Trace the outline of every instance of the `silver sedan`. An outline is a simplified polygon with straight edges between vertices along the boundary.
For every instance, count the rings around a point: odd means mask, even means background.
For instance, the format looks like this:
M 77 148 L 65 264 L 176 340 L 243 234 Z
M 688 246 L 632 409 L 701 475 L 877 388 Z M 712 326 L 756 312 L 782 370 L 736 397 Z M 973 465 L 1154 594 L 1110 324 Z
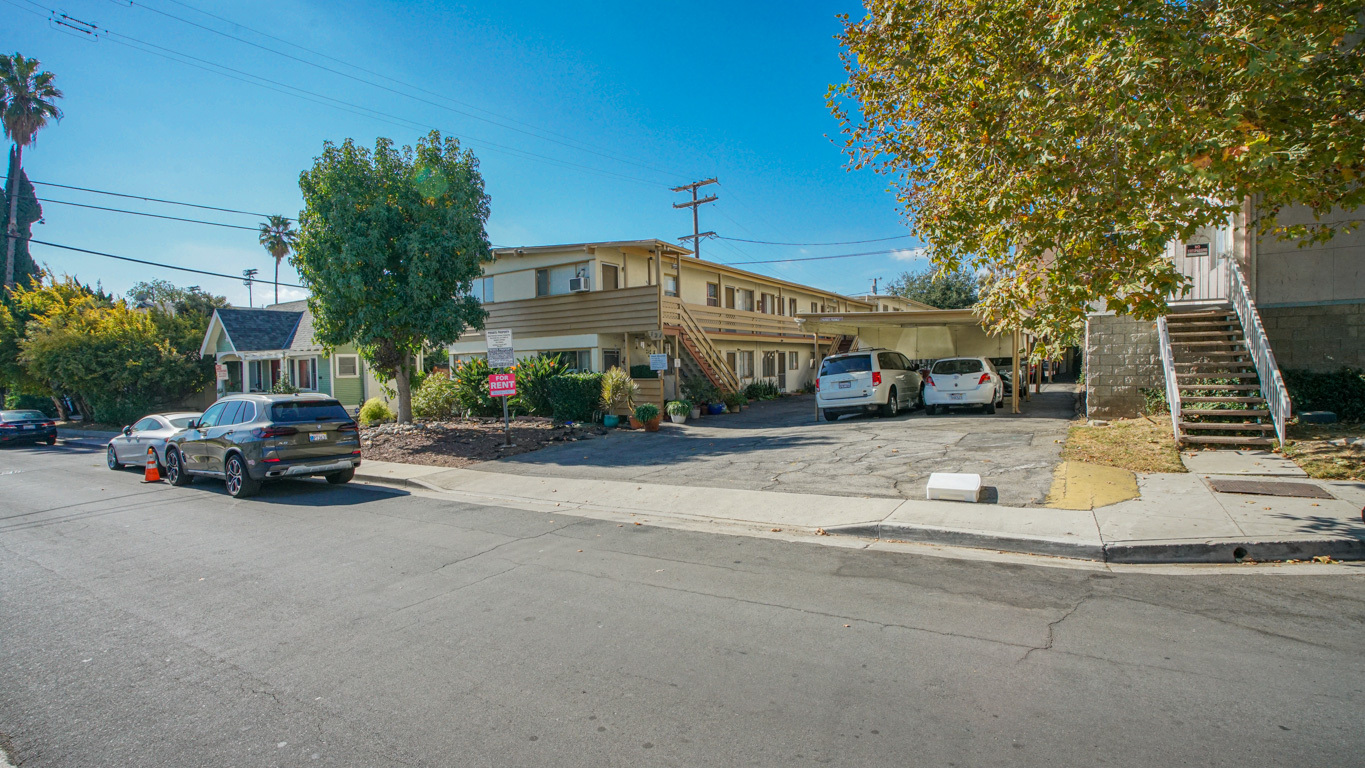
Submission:
M 123 433 L 110 440 L 107 449 L 107 463 L 110 469 L 118 469 L 125 465 L 145 466 L 148 447 L 155 451 L 158 463 L 164 466 L 166 439 L 183 431 L 200 416 L 199 411 L 149 415 L 124 428 Z

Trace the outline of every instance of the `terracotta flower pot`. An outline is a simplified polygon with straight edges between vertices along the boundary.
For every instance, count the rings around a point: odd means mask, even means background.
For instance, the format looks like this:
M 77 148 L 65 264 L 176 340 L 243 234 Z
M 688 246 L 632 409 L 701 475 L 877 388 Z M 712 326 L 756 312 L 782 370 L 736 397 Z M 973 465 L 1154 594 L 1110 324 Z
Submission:
M 634 416 L 632 414 L 629 418 L 629 422 L 630 428 L 635 429 L 639 429 L 645 425 Z
M 661 417 L 656 417 L 645 422 L 644 423 L 644 427 L 647 432 L 656 432 L 660 430 Z

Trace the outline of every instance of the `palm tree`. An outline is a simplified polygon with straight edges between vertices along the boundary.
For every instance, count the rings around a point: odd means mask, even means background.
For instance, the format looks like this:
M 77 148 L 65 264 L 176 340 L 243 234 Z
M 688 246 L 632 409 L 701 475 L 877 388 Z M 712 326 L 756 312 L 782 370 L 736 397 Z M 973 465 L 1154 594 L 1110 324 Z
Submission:
M 64 95 L 53 85 L 54 75 L 50 72 L 38 72 L 39 60 L 27 59 L 17 52 L 12 56 L 0 54 L 0 118 L 5 136 L 14 142 L 14 160 L 9 181 L 9 204 L 4 284 L 6 288 L 13 288 L 16 243 L 19 235 L 17 223 L 19 178 L 21 174 L 23 148 L 34 143 L 37 133 L 48 124 L 49 119 L 60 120 L 63 112 L 53 103 Z
M 298 232 L 293 229 L 291 220 L 283 216 L 271 215 L 266 223 L 261 224 L 259 230 L 260 234 L 259 241 L 275 259 L 275 303 L 279 303 L 278 286 L 279 288 L 278 273 L 281 260 L 295 248 L 298 238 Z

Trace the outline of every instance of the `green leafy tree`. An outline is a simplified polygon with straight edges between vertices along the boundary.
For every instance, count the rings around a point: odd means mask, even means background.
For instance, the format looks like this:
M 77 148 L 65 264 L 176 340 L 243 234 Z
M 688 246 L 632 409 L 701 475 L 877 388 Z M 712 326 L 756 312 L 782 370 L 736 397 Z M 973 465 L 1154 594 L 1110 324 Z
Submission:
M 1365 123 L 1359 110 L 1365 96 L 1361 41 L 1365 20 L 1359 2 L 1267 3 L 1256 0 L 1130 0 L 1118 4 L 1076 0 L 865 0 L 867 16 L 847 23 L 842 34 L 848 82 L 831 89 L 830 107 L 843 122 L 853 167 L 871 167 L 891 177 L 903 212 L 939 268 L 987 267 L 994 278 L 982 305 L 999 329 L 1022 325 L 1058 346 L 1070 340 L 1092 304 L 1149 319 L 1165 311 L 1167 298 L 1187 283 L 1163 256 L 1167 243 L 1240 213 L 1246 200 L 1256 199 L 1260 233 L 1323 240 L 1336 232 L 1329 226 L 1280 227 L 1275 215 L 1289 205 L 1303 205 L 1319 216 L 1335 209 L 1354 210 L 1365 200 Z
M 44 317 L 76 314 L 87 308 L 111 305 L 112 298 L 81 283 L 73 277 L 66 277 L 61 280 L 44 281 L 34 278 L 5 295 L 0 303 L 0 389 L 24 395 L 52 397 L 63 419 L 67 416 L 65 405 L 58 396 L 65 393 L 58 382 L 34 374 L 20 359 L 21 346 L 31 323 Z
M 14 285 L 29 285 L 30 278 L 41 277 L 41 272 L 31 254 L 29 243 L 31 237 L 32 225 L 42 219 L 43 210 L 36 197 L 36 192 L 25 171 L 19 168 L 17 162 L 17 154 L 12 147 L 9 153 L 9 169 L 6 176 L 7 180 L 16 178 L 16 173 L 19 181 L 17 197 L 16 216 L 16 229 L 18 236 L 14 241 L 15 245 L 14 264 Z M 0 209 L 8 222 L 10 208 L 10 183 L 0 184 Z
M 977 303 L 979 279 L 971 269 L 958 269 L 941 275 L 931 271 L 917 273 L 904 272 L 888 286 L 891 294 L 941 309 L 955 309 L 971 307 Z
M 16 53 L 12 56 L 0 54 L 0 120 L 6 137 L 14 143 L 11 168 L 22 170 L 22 155 L 24 147 L 33 144 L 39 131 L 47 125 L 49 120 L 61 120 L 62 112 L 54 103 L 64 94 L 54 86 L 55 76 L 50 72 L 38 72 L 39 62 Z M 20 175 L 11 171 L 9 176 L 6 256 L 4 282 L 6 289 L 15 286 L 15 268 L 16 248 L 19 235 L 19 219 Z
M 271 215 L 267 222 L 260 225 L 259 230 L 259 242 L 271 255 L 275 262 L 274 278 L 275 290 L 275 303 L 279 303 L 279 267 L 282 260 L 297 247 L 298 233 L 294 228 L 291 220 L 286 217 L 278 215 Z
M 443 346 L 456 340 L 465 330 L 482 328 L 485 312 L 468 291 L 491 255 L 485 228 L 490 206 L 476 158 L 453 138 L 432 132 L 413 147 L 395 148 L 390 140 L 379 138 L 373 152 L 348 140 L 339 146 L 326 142 L 322 153 L 300 179 L 305 206 L 300 218 L 300 239 L 291 260 L 311 292 L 309 303 L 317 339 L 329 348 L 352 342 L 375 370 L 396 382 L 399 422 L 411 421 L 411 380 L 417 352 L 426 344 Z

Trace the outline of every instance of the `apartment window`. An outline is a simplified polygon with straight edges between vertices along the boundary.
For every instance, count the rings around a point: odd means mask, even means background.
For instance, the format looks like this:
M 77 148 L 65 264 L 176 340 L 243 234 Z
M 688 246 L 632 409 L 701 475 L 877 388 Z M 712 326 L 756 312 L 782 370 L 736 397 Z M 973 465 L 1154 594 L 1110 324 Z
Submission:
M 535 272 L 535 293 L 536 297 L 549 296 L 551 292 L 550 269 L 537 269 Z
M 811 313 L 816 313 L 820 311 L 817 303 L 813 301 L 811 304 Z
M 755 301 L 754 290 L 742 289 L 737 290 L 738 309 L 745 311 L 754 311 Z
M 475 300 L 481 303 L 490 303 L 494 301 L 494 295 L 493 291 L 494 279 L 492 276 L 484 276 L 471 281 L 469 293 Z
M 732 309 L 736 308 L 736 289 L 728 285 L 725 289 L 725 308 Z
M 752 378 L 754 374 L 754 351 L 739 351 L 737 354 L 738 369 L 736 371 L 737 376 L 744 378 Z
M 336 378 L 354 378 L 359 376 L 358 355 L 339 355 L 335 356 Z
M 798 314 L 798 304 L 796 298 L 789 298 L 789 315 L 794 316 Z
M 706 283 L 706 306 L 720 307 L 719 288 L 719 283 Z
M 776 314 L 776 297 L 772 294 L 765 293 L 761 295 L 759 311 L 766 314 Z
M 775 377 L 777 374 L 777 353 L 771 352 L 763 353 L 762 362 L 762 373 L 763 377 Z
M 620 367 L 621 361 L 621 352 L 617 349 L 604 349 L 602 352 L 602 363 L 604 371 L 609 370 L 614 367 Z
M 674 275 L 664 275 L 664 291 L 666 296 L 677 297 L 678 295 L 678 278 Z
M 313 391 L 317 390 L 317 358 L 312 357 L 291 360 L 291 378 L 294 386 L 302 390 Z
M 881 307 L 881 311 L 886 312 L 890 311 L 888 305 L 882 303 Z
M 788 370 L 798 370 L 799 366 L 799 353 L 796 351 L 788 351 Z
M 779 296 L 776 303 L 777 309 L 777 315 L 786 315 L 786 302 Z
M 602 272 L 602 290 L 615 290 L 619 288 L 619 268 L 615 265 L 603 264 L 601 268 Z
M 544 354 L 545 357 L 559 359 L 573 372 L 577 373 L 584 372 L 591 372 L 591 350 L 569 350 L 565 351 L 549 352 Z

